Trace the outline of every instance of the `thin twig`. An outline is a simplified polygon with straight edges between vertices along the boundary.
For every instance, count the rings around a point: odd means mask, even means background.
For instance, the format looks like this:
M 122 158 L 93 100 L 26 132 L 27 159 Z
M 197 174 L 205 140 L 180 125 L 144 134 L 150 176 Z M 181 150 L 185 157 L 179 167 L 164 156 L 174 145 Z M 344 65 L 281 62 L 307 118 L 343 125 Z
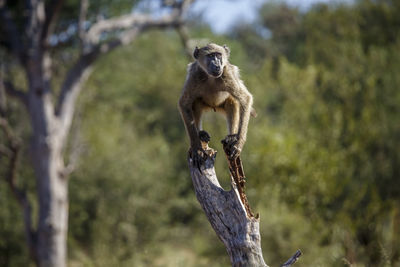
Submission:
M 302 254 L 303 253 L 299 250 L 297 250 L 295 254 L 290 258 L 282 265 L 280 266 L 283 267 L 287 267 L 292 266 L 295 262 L 296 264 L 296 262 Z

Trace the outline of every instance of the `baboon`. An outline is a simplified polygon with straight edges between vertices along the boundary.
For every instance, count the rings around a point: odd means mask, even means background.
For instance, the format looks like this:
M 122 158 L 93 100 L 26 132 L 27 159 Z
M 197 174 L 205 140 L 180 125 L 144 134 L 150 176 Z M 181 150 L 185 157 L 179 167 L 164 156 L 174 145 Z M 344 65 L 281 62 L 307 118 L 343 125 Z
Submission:
M 246 140 L 248 124 L 251 113 L 255 116 L 255 112 L 252 108 L 253 99 L 239 76 L 239 71 L 238 67 L 229 63 L 230 50 L 226 45 L 220 46 L 212 43 L 200 48 L 196 47 L 193 54 L 195 61 L 188 65 L 188 72 L 181 96 L 179 100 L 179 109 L 190 139 L 190 148 L 189 152 L 195 166 L 199 167 L 205 156 L 205 152 L 202 148 L 200 141 L 209 141 L 210 136 L 202 128 L 201 117 L 204 111 L 212 110 L 220 112 L 226 116 L 228 129 L 228 134 L 223 141 L 227 146 L 228 156 L 233 159 L 239 156 Z

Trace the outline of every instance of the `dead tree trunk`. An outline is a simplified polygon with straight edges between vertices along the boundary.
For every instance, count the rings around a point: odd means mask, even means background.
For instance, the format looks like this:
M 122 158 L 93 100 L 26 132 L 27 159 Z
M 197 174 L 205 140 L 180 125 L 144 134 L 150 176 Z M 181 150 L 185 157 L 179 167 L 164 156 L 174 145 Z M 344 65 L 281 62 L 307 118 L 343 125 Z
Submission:
M 190 156 L 188 159 L 189 167 L 196 196 L 202 207 L 210 223 L 220 240 L 224 243 L 231 262 L 232 266 L 237 267 L 258 267 L 267 266 L 263 258 L 261 246 L 261 239 L 259 227 L 259 215 L 253 215 L 245 193 L 245 178 L 243 168 L 240 157 L 233 159 L 228 158 L 229 167 L 231 175 L 231 191 L 224 190 L 220 185 L 214 169 L 214 162 L 216 155 L 212 149 L 207 150 L 208 146 L 204 141 L 203 147 L 209 154 L 204 163 L 200 167 L 194 166 Z M 295 263 L 301 255 L 301 251 L 299 249 L 290 259 L 281 266 L 290 266 Z
M 189 161 L 189 167 L 197 199 L 200 203 L 208 219 L 216 233 L 225 246 L 233 266 L 267 266 L 263 258 L 261 247 L 261 239 L 259 231 L 259 219 L 248 214 L 245 207 L 241 201 L 237 187 L 232 177 L 232 189 L 226 192 L 220 185 L 217 178 L 214 167 L 214 158 L 207 158 L 204 165 L 201 167 L 201 171 Z
M 217 235 L 224 244 L 233 266 L 267 266 L 263 258 L 261 246 L 261 239 L 259 229 L 259 221 L 258 216 L 255 217 L 252 213 L 244 193 L 244 180 L 239 182 L 239 169 L 243 174 L 241 166 L 231 166 L 235 162 L 230 161 L 231 179 L 231 183 L 232 187 L 230 191 L 225 191 L 220 185 L 215 172 L 214 165 L 214 161 L 216 153 L 206 159 L 200 170 L 192 164 L 192 160 L 189 157 L 189 167 L 197 199 L 200 203 L 208 219 Z

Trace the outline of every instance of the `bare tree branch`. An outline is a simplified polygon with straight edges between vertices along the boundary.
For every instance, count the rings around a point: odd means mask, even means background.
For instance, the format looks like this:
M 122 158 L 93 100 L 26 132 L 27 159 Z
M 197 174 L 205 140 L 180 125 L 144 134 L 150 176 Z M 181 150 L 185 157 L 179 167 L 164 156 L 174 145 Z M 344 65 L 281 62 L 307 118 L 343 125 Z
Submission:
M 0 86 L 2 86 L 5 90 L 6 94 L 19 100 L 23 103 L 25 107 L 28 105 L 27 95 L 23 91 L 16 89 L 12 83 L 8 81 L 3 81 L 1 77 L 0 78 Z
M 60 121 L 60 125 L 63 130 L 59 131 L 65 135 L 67 134 L 71 124 L 74 112 L 75 105 L 77 97 L 81 91 L 83 82 L 86 81 L 90 74 L 92 69 L 91 66 L 98 56 L 99 52 L 100 51 L 96 50 L 88 54 L 81 56 L 79 60 L 74 64 L 68 72 L 64 81 L 61 88 L 61 92 L 58 101 L 55 112 Z
M 60 121 L 60 125 L 63 129 L 59 133 L 67 134 L 72 122 L 72 120 L 75 108 L 76 99 L 82 89 L 83 84 L 89 76 L 92 70 L 92 64 L 99 56 L 99 55 L 107 53 L 119 46 L 131 42 L 136 37 L 139 32 L 137 28 L 127 31 L 117 39 L 105 43 L 97 46 L 90 53 L 81 56 L 79 60 L 74 64 L 68 72 L 61 88 L 61 92 L 58 101 L 55 112 Z
M 113 18 L 106 20 L 102 20 L 94 24 L 90 29 L 87 34 L 87 41 L 92 44 L 97 44 L 99 41 L 102 33 L 111 31 L 116 30 L 120 30 L 129 29 L 135 27 L 166 27 L 177 26 L 180 22 L 175 14 L 163 17 L 159 19 L 155 19 L 148 15 L 134 14 L 126 15 L 117 18 Z
M 287 267 L 291 266 L 295 263 L 296 263 L 299 258 L 302 254 L 303 253 L 299 250 L 297 250 L 295 254 L 290 258 L 282 265 L 280 266 L 283 267 Z
M 24 62 L 24 48 L 20 38 L 19 37 L 20 35 L 14 22 L 11 16 L 11 13 L 6 6 L 6 0 L 0 0 L 0 20 L 9 40 L 10 40 L 10 46 L 12 51 L 15 56 L 20 62 Z
M 52 34 L 53 34 L 58 17 L 64 2 L 64 0 L 52 0 L 46 9 L 46 16 L 44 24 L 42 33 L 41 40 L 47 42 L 48 37 Z
M 63 172 L 64 177 L 68 177 L 77 167 L 79 163 L 80 158 L 82 154 L 85 150 L 85 146 L 82 142 L 81 131 L 80 131 L 82 120 L 82 116 L 80 110 L 78 110 L 74 113 L 79 113 L 75 115 L 74 126 L 71 130 L 70 139 L 69 153 L 69 157 L 66 165 Z M 78 109 L 80 109 L 79 106 Z
M 179 25 L 181 26 L 177 27 L 177 32 L 181 40 L 181 42 L 185 50 L 185 53 L 189 60 L 192 60 L 192 51 L 193 51 L 189 44 L 190 40 L 189 35 L 187 29 L 184 25 Z
M 188 31 L 185 25 L 184 24 L 180 24 L 176 29 L 179 36 L 181 40 L 183 46 L 185 50 L 185 53 L 189 60 L 192 60 L 192 53 L 195 46 L 194 44 L 194 40 L 190 39 Z M 194 0 L 185 0 L 180 3 L 180 12 L 184 12 L 180 14 L 181 18 L 188 9 L 189 9 L 190 5 L 194 3 L 196 1 Z
M 181 15 L 181 17 L 186 13 L 190 6 L 192 4 L 196 1 L 194 0 L 184 0 L 180 2 L 180 6 L 178 8 L 178 13 L 180 17 Z
M 87 13 L 89 6 L 89 0 L 81 0 L 80 9 L 79 19 L 78 24 L 78 31 L 80 42 L 82 53 L 84 50 L 84 41 L 86 37 L 85 22 L 87 17 Z
M 183 24 L 181 16 L 183 8 L 187 9 L 189 3 L 193 1 L 185 0 L 181 4 L 179 9 L 174 8 L 173 12 L 169 15 L 156 19 L 148 15 L 133 14 L 125 15 L 115 18 L 100 21 L 94 24 L 84 36 L 84 42 L 83 46 L 87 49 L 77 62 L 70 69 L 62 85 L 60 94 L 56 108 L 56 115 L 60 118 L 61 126 L 65 129 L 69 129 L 73 116 L 74 108 L 77 96 L 81 90 L 83 82 L 87 79 L 91 71 L 91 67 L 93 63 L 101 54 L 105 54 L 122 45 L 126 45 L 132 42 L 138 34 L 146 30 L 157 28 L 178 27 Z M 107 32 L 113 30 L 124 30 L 116 38 L 100 43 L 100 37 L 102 33 Z M 64 133 L 69 131 L 60 131 Z

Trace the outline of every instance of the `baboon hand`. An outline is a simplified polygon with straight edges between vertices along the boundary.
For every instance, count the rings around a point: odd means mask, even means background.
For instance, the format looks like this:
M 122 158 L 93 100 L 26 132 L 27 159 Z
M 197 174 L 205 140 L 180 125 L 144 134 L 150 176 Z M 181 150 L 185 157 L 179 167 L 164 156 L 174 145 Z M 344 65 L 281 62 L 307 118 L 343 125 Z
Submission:
M 230 159 L 234 159 L 238 157 L 240 155 L 241 151 L 241 147 L 239 144 L 239 139 L 237 134 L 232 134 L 234 135 L 228 135 L 220 142 L 223 144 L 224 150 L 227 155 Z
M 189 157 L 191 158 L 193 166 L 197 167 L 201 173 L 201 171 L 200 166 L 203 164 L 206 159 L 207 155 L 205 151 L 200 147 L 202 146 L 194 146 L 189 149 Z
M 209 142 L 211 137 L 209 136 L 211 135 L 207 134 L 209 133 L 203 130 L 202 130 L 200 131 L 199 132 L 199 139 L 201 142 L 205 142 L 207 143 Z

